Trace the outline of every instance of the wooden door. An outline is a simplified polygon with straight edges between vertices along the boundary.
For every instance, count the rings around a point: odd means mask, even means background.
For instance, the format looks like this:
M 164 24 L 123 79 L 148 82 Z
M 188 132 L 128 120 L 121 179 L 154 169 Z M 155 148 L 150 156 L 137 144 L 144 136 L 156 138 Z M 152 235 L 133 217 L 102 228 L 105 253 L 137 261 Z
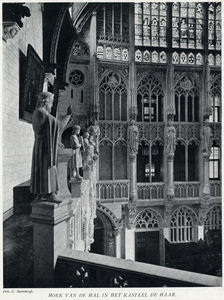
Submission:
M 136 232 L 135 235 L 135 260 L 141 262 L 142 262 L 159 265 L 160 264 L 159 237 L 159 231 L 147 231 L 143 232 Z

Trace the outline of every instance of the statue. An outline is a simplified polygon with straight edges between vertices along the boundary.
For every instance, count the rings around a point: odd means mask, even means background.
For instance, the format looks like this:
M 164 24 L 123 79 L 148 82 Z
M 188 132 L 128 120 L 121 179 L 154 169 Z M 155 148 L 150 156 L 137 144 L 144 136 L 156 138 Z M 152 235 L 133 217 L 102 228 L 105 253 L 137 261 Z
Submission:
M 213 152 L 211 151 L 212 145 L 212 132 L 208 122 L 208 120 L 207 118 L 204 122 L 204 124 L 202 130 L 202 137 L 201 135 L 202 143 L 202 152 L 210 155 Z
M 169 120 L 168 123 L 166 135 L 166 153 L 169 154 L 174 154 L 176 147 L 176 130 L 174 126 L 173 125 L 173 121 L 171 120 Z
M 77 136 L 81 133 L 80 132 L 81 127 L 77 125 L 76 124 L 73 128 L 73 133 L 70 138 L 70 141 L 71 147 L 73 150 L 72 168 L 73 172 L 73 177 L 78 180 L 81 180 L 82 178 L 79 173 L 79 170 L 82 166 L 82 160 L 81 149 L 80 149 L 83 145 L 83 139 L 80 135 L 79 137 Z
M 91 151 L 91 146 L 89 142 L 89 140 L 90 134 L 88 132 L 84 132 L 83 137 L 83 170 L 84 168 L 88 169 L 90 167 L 89 162 L 93 161 L 92 160 L 91 155 L 92 154 Z
M 130 125 L 128 129 L 128 138 L 130 150 L 132 153 L 136 153 L 137 155 L 138 151 L 138 145 L 139 133 L 137 125 L 135 124 L 135 120 L 131 120 Z
M 56 163 L 57 161 L 57 157 L 58 139 L 59 131 L 65 127 L 69 120 L 71 116 L 71 109 L 69 105 L 66 117 L 61 121 L 58 120 L 50 114 L 53 103 L 54 94 L 47 92 L 41 92 L 38 96 L 36 107 L 33 113 L 32 120 L 33 128 L 35 135 L 35 139 L 33 151 L 32 164 L 30 187 L 31 193 L 37 194 L 37 200 L 45 200 L 58 203 L 62 202 L 60 198 L 56 194 L 59 189 L 58 183 Z
M 99 141 L 100 129 L 98 125 L 97 120 L 93 120 L 92 125 L 88 127 L 87 131 L 88 131 L 93 138 L 93 142 L 95 143 L 95 147 L 94 152 L 97 154 L 99 154 Z

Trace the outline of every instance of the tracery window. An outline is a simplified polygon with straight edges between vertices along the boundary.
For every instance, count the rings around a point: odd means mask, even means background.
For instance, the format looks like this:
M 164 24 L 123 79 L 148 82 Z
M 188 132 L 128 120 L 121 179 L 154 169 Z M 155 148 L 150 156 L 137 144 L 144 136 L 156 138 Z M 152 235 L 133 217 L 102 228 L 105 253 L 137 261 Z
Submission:
M 141 214 L 137 217 L 136 224 L 136 229 L 140 229 L 157 228 L 159 227 L 159 223 L 157 218 L 153 212 L 147 209 L 140 213 Z
M 185 76 L 178 82 L 175 88 L 175 103 L 176 113 L 174 117 L 174 121 L 177 122 L 199 122 L 199 92 L 197 88 L 195 87 L 194 83 L 189 77 Z
M 172 8 L 172 47 L 179 48 L 194 48 L 203 49 L 202 39 L 203 41 L 203 16 L 204 18 L 203 9 L 203 3 L 190 2 L 186 2 L 177 2 L 173 3 Z
M 212 230 L 221 229 L 222 221 L 221 210 L 221 206 L 214 206 L 214 207 L 210 209 L 206 215 L 206 219 L 204 223 L 204 227 L 205 231 Z
M 105 76 L 100 85 L 99 90 L 100 113 L 99 116 L 100 120 L 106 120 L 127 121 L 127 92 L 125 84 L 122 78 L 117 74 L 112 72 Z
M 172 216 L 171 218 L 171 222 L 170 227 L 171 225 L 170 232 L 170 241 L 174 243 L 189 242 L 193 241 L 193 219 L 191 214 L 189 210 L 185 208 L 181 208 L 175 212 Z
M 221 106 L 220 108 L 221 100 L 221 77 L 219 76 L 213 83 L 210 90 L 211 98 L 212 114 L 209 119 L 210 122 L 220 122 L 221 120 Z
M 138 87 L 137 92 L 137 98 L 138 112 L 137 121 L 148 122 L 162 122 L 163 120 L 163 99 L 164 95 L 161 83 L 154 77 L 150 75 L 147 75 L 147 76 L 143 78 Z
M 167 45 L 166 37 L 167 15 L 167 4 L 164 2 L 144 2 L 142 3 L 135 3 L 135 45 L 144 46 L 151 46 L 166 47 Z
M 211 149 L 212 152 L 209 158 L 209 179 L 212 180 L 219 180 L 220 178 L 220 147 L 217 147 L 214 141 L 213 146 Z

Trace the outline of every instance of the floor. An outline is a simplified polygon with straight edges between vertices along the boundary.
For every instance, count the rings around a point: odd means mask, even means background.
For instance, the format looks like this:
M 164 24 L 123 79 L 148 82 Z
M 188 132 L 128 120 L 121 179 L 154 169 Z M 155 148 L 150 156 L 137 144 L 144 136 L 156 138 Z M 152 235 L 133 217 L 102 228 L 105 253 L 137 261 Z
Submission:
M 32 223 L 29 215 L 14 215 L 4 222 L 3 227 L 3 241 L 4 279 L 3 277 L 4 283 L 3 284 L 4 288 L 33 288 L 33 230 Z

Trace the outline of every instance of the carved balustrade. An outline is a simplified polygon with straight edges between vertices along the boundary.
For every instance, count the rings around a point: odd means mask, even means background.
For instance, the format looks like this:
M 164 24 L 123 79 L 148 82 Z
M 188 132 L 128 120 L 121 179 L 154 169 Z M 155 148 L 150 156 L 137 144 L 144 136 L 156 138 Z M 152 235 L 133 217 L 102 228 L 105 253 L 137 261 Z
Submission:
M 124 201 L 128 201 L 129 197 L 129 193 L 130 181 L 128 180 L 123 180 L 115 181 L 117 180 L 113 181 L 101 181 L 97 183 L 96 188 L 96 197 L 97 199 L 108 200 L 117 200 L 121 199 Z
M 165 183 L 137 183 L 138 197 L 138 199 L 143 199 L 143 200 L 147 199 L 154 200 L 162 200 L 164 199 Z
M 213 181 L 215 182 L 210 182 L 210 192 L 212 197 L 220 197 L 221 195 L 221 182 L 219 181 Z
M 99 125 L 101 133 L 99 138 L 100 142 L 102 140 L 109 140 L 113 141 L 122 140 L 127 140 L 127 134 L 128 122 L 124 122 L 106 121 L 99 121 Z
M 199 198 L 200 194 L 200 187 L 201 183 L 199 182 L 176 182 L 174 183 L 175 191 L 175 198 L 178 199 L 195 198 Z
M 186 123 L 182 122 L 182 123 L 175 124 L 175 122 L 174 121 L 174 125 L 176 129 L 176 136 L 178 140 L 190 141 L 191 140 L 196 140 L 200 141 L 200 123 Z

